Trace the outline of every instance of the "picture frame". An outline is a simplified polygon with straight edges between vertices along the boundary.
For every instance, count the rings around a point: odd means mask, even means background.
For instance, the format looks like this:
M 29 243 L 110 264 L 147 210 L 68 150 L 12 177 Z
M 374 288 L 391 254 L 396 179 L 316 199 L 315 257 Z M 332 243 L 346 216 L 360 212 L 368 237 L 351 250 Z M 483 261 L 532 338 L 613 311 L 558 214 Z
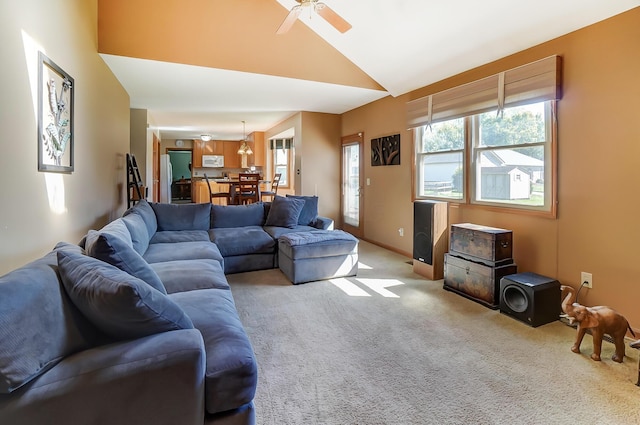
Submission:
M 38 65 L 38 171 L 49 172 L 70 173 L 74 172 L 74 79 L 43 53 L 39 52 Z
M 371 166 L 400 165 L 400 134 L 395 134 L 393 135 L 372 139 L 371 140 Z

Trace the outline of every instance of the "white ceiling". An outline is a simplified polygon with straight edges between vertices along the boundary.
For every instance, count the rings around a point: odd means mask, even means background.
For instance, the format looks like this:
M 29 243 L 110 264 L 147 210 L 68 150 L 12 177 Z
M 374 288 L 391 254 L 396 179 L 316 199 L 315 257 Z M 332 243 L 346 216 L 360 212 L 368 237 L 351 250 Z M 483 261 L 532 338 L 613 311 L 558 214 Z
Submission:
M 352 24 L 353 28 L 344 34 L 339 33 L 318 16 L 298 18 L 305 24 L 381 85 L 387 91 L 380 91 L 326 83 L 108 55 L 101 55 L 129 94 L 132 108 L 147 108 L 163 139 L 196 138 L 201 134 L 212 134 L 215 139 L 236 140 L 243 136 L 242 120 L 246 121 L 246 132 L 264 131 L 299 111 L 342 113 L 389 95 L 397 96 L 552 39 L 640 5 L 640 0 L 547 0 L 525 1 L 485 0 L 481 2 L 470 0 L 323 0 L 335 11 Z M 296 0 L 264 0 L 279 2 L 283 7 L 283 19 Z M 280 22 L 273 22 L 273 32 L 279 27 Z

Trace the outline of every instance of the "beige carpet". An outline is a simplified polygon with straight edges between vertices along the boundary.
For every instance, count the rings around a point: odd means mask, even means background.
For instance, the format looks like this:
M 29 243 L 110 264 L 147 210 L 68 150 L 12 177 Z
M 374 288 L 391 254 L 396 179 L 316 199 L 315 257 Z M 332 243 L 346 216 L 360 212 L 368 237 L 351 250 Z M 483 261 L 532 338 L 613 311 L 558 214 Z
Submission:
M 624 425 L 640 423 L 640 388 L 636 387 L 638 352 L 627 347 L 627 357 L 622 365 L 610 360 L 614 346 L 603 342 L 602 362 L 591 361 L 591 337 L 586 335 L 581 355 L 570 352 L 575 330 L 559 322 L 531 328 L 510 317 L 442 289 L 442 281 L 431 282 L 413 273 L 407 258 L 361 241 L 358 277 L 291 285 L 278 269 L 228 276 L 240 315 L 255 349 L 259 367 L 259 382 L 255 401 L 258 424 L 334 425 L 417 424 L 562 424 L 583 423 Z

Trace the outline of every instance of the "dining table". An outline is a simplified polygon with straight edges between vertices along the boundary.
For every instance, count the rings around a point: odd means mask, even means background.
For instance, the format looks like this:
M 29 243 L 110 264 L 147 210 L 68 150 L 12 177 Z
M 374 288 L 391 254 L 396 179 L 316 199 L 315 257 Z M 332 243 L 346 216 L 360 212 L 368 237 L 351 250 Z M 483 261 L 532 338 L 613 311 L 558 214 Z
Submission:
M 234 205 L 237 204 L 237 200 L 236 196 L 237 192 L 237 188 L 240 183 L 239 178 L 220 178 L 216 179 L 210 179 L 214 182 L 220 184 L 225 184 L 229 185 L 229 192 L 230 204 Z M 269 184 L 271 180 L 264 180 L 260 179 L 259 181 L 260 185 L 263 184 Z M 258 194 L 258 201 L 262 200 L 261 199 L 261 193 L 259 189 Z

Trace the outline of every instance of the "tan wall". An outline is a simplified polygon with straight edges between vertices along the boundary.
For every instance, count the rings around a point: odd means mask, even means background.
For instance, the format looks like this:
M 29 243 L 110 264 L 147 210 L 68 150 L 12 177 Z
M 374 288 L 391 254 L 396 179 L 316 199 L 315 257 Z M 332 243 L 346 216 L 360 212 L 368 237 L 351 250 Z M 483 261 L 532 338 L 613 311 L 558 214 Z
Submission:
M 301 149 L 296 148 L 296 156 L 300 156 L 299 166 L 302 177 L 301 184 L 296 186 L 296 195 L 319 196 L 319 214 L 323 216 L 338 220 L 340 211 L 339 201 L 340 197 L 341 162 L 341 148 L 340 133 L 341 119 L 340 115 L 302 112 L 302 138 Z
M 405 253 L 411 252 L 411 236 L 398 237 L 397 228 L 412 229 L 411 192 L 411 133 L 404 130 L 403 118 L 406 101 L 480 78 L 554 54 L 563 56 L 563 97 L 559 104 L 558 168 L 559 172 L 558 219 L 541 218 L 519 214 L 493 212 L 466 205 L 450 205 L 450 223 L 470 222 L 512 229 L 514 233 L 514 255 L 519 271 L 531 271 L 557 278 L 563 283 L 578 287 L 581 270 L 593 273 L 594 289 L 581 291 L 580 301 L 588 305 L 603 304 L 610 305 L 625 315 L 636 328 L 640 328 L 640 310 L 636 307 L 640 294 L 640 263 L 637 259 L 640 222 L 636 217 L 640 206 L 638 195 L 638 159 L 640 155 L 640 127 L 637 120 L 640 107 L 640 24 L 640 7 L 629 12 L 394 99 L 387 98 L 343 114 L 342 135 L 365 131 L 366 152 L 370 152 L 370 138 L 400 132 L 402 151 L 400 167 L 372 167 L 365 160 L 365 176 L 371 179 L 371 186 L 365 187 L 365 237 Z
M 340 210 L 340 161 L 341 149 L 340 138 L 341 116 L 333 114 L 302 112 L 292 116 L 265 132 L 265 141 L 287 130 L 294 128 L 295 159 L 294 164 L 294 190 L 296 195 L 319 196 L 319 214 L 338 221 Z M 271 156 L 267 152 L 268 160 L 267 172 L 272 174 Z M 285 190 L 278 193 L 287 194 Z
M 97 0 L 26 0 L 18 2 L 0 2 L 0 38 L 2 42 L 2 63 L 0 79 L 4 82 L 0 118 L 0 127 L 3 131 L 0 141 L 0 175 L 2 182 L 0 212 L 0 275 L 45 253 L 61 240 L 77 243 L 90 227 L 97 227 L 122 214 L 126 205 L 124 156 L 129 146 L 129 97 L 97 53 Z M 37 49 L 42 50 L 65 71 L 75 79 L 75 121 L 74 136 L 75 171 L 71 174 L 37 172 L 37 117 L 35 111 L 36 91 L 31 89 L 37 81 Z

